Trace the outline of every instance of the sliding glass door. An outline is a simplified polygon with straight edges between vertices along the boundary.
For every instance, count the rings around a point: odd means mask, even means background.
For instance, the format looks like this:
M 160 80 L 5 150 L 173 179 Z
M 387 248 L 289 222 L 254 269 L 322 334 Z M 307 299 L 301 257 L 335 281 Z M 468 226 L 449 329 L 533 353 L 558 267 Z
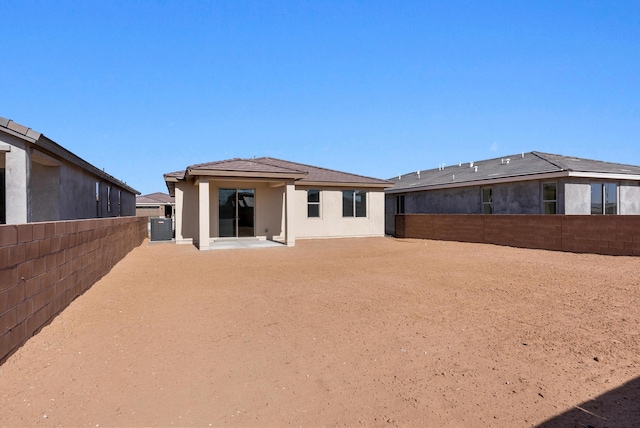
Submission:
M 255 189 L 219 189 L 218 201 L 219 211 L 219 237 L 251 237 L 255 236 L 254 225 L 254 211 Z

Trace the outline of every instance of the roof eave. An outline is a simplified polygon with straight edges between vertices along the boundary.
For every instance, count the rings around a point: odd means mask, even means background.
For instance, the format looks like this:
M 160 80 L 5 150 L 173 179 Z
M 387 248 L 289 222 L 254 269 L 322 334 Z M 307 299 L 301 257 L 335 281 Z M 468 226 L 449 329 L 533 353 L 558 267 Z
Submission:
M 605 179 L 622 180 L 636 180 L 640 181 L 640 174 L 609 173 L 597 172 L 570 171 L 568 175 L 572 177 L 589 178 Z
M 390 182 L 386 183 L 373 183 L 351 182 L 334 182 L 312 181 L 301 180 L 301 181 L 296 182 L 297 185 L 304 186 L 334 187 L 366 188 L 378 188 L 383 189 L 388 188 L 393 186 L 393 183 Z

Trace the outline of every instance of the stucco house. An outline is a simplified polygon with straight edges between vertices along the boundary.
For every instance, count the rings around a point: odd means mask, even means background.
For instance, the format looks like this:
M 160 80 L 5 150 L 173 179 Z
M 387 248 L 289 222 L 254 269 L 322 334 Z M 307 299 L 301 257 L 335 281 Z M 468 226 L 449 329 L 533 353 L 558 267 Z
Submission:
M 159 217 L 172 218 L 174 214 L 175 204 L 175 198 L 165 193 L 159 192 L 145 195 L 140 195 L 136 197 L 136 215 L 150 217 Z
M 253 238 L 280 241 L 292 247 L 296 239 L 305 238 L 384 236 L 384 188 L 392 185 L 387 181 L 273 158 L 263 157 L 249 159 L 238 158 L 189 166 L 184 170 L 163 175 L 170 194 L 175 197 L 175 235 L 177 243 L 195 243 L 202 250 L 208 249 L 212 243 L 219 239 L 232 239 Z
M 475 162 L 468 162 L 400 175 L 391 179 L 394 185 L 386 190 L 385 206 L 386 210 L 385 231 L 393 235 L 395 214 L 529 214 L 640 215 L 640 166 L 627 165 L 534 151 Z
M 135 216 L 135 196 L 138 191 L 85 161 L 48 138 L 42 134 L 8 119 L 0 117 L 0 224 L 17 224 L 33 222 L 66 220 L 104 217 Z

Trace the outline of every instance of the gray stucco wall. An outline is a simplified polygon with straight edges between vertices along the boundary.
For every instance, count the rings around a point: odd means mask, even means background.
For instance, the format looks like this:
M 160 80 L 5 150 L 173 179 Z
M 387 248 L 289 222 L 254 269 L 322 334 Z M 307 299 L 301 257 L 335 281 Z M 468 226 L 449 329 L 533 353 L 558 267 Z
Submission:
M 493 214 L 541 214 L 542 210 L 541 181 L 525 181 L 523 182 L 507 183 L 492 185 L 493 193 Z M 478 188 L 477 192 L 480 194 L 481 190 Z
M 406 194 L 405 199 L 405 213 L 411 213 L 444 214 L 444 213 L 467 214 L 482 214 L 480 186 L 469 187 L 417 192 Z
M 636 215 L 640 214 L 640 183 L 636 182 L 628 182 L 620 185 L 620 205 L 619 209 L 620 214 L 629 215 Z
M 396 207 L 395 203 L 396 199 L 395 198 L 396 195 L 385 194 L 385 234 L 390 235 L 395 235 L 395 221 Z
M 635 181 L 605 180 L 582 178 L 564 178 L 556 180 L 536 180 L 459 188 L 416 192 L 405 194 L 405 214 L 482 214 L 481 187 L 491 187 L 493 196 L 493 214 L 540 214 L 544 213 L 542 189 L 544 183 L 557 182 L 557 214 L 586 215 L 591 214 L 591 183 L 616 182 L 619 187 L 618 201 L 620 214 L 640 214 L 640 183 Z M 395 222 L 395 194 L 386 194 L 386 207 L 385 226 L 387 233 L 393 233 Z
M 35 222 L 60 220 L 60 167 L 43 165 L 32 161 L 30 179 L 30 202 L 31 210 L 30 221 Z
M 5 158 L 6 168 L 5 172 L 6 200 L 6 220 L 7 224 L 27 223 L 27 181 L 29 164 L 25 144 L 22 140 L 7 134 L 0 133 L 0 144 L 10 146 L 5 153 Z
M 11 135 L 0 133 L 0 149 L 5 167 L 6 213 L 6 224 L 19 224 L 31 222 L 66 220 L 101 217 L 130 216 L 135 215 L 135 194 L 119 187 L 112 183 L 106 183 L 90 172 L 65 160 L 53 157 L 38 150 L 31 144 Z M 97 213 L 96 200 L 96 182 L 100 182 L 100 195 L 101 211 Z M 107 211 L 107 185 L 111 185 L 111 211 Z
M 564 197 L 565 205 L 565 214 L 576 215 L 587 215 L 591 213 L 591 189 L 589 179 L 572 179 L 574 180 L 564 182 L 565 199 Z

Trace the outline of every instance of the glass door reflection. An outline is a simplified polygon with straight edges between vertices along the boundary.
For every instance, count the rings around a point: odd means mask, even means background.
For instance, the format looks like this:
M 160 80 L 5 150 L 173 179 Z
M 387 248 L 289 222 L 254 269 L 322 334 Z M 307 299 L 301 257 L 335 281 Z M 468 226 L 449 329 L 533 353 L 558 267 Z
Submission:
M 219 237 L 251 237 L 255 236 L 254 222 L 255 208 L 254 210 L 255 193 L 255 189 L 219 189 L 218 195 L 219 217 Z

